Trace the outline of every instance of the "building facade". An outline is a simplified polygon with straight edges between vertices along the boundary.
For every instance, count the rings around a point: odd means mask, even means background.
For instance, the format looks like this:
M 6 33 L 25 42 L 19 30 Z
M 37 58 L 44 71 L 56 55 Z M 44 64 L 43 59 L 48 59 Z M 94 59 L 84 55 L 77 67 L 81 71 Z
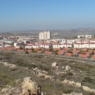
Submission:
M 44 31 L 46 32 L 40 32 L 39 35 L 39 40 L 49 40 L 50 38 L 50 32 L 48 31 Z

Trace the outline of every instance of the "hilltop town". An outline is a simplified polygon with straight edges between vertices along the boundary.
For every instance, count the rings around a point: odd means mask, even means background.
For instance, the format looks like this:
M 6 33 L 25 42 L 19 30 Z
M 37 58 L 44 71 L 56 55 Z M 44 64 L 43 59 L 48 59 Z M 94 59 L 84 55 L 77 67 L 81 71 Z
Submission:
M 0 46 L 1 44 L 0 51 L 0 82 L 1 80 L 0 87 L 0 95 L 50 95 L 50 94 L 55 95 L 95 95 L 95 73 L 94 75 L 95 69 L 95 42 L 94 38 L 95 39 L 93 35 L 79 35 L 75 38 L 71 39 L 53 39 L 51 38 L 51 34 L 49 31 L 41 32 L 37 36 L 39 37 L 30 36 L 20 35 L 22 36 L 13 35 L 9 35 L 5 36 L 5 34 L 1 35 Z M 41 90 L 36 90 L 39 89 Z
M 0 95 L 95 95 L 95 0 L 0 0 Z
M 30 34 L 26 33 L 22 33 L 18 34 L 12 33 L 13 34 L 9 33 L 1 34 L 0 37 L 0 50 L 3 51 L 1 50 L 8 51 L 12 51 L 28 53 L 33 53 L 48 54 L 52 54 L 68 56 L 74 57 L 85 58 L 95 59 L 95 39 L 94 35 L 85 34 L 81 35 L 77 35 L 76 37 L 70 38 L 63 38 L 61 39 L 59 35 L 59 39 L 57 36 L 60 34 L 56 33 L 52 33 L 49 31 L 41 31 L 43 32 L 34 33 L 34 34 L 28 33 Z

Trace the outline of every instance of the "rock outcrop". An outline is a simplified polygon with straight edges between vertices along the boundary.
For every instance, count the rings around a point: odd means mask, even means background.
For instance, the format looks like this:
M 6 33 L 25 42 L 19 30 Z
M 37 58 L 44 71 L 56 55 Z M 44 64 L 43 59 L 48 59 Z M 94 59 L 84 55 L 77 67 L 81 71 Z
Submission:
M 9 86 L 5 86 L 7 87 L 2 89 L 1 88 L 0 95 L 40 95 L 41 93 L 41 88 L 36 82 L 32 81 L 30 77 L 27 77 L 22 80 L 24 81 L 14 87 Z

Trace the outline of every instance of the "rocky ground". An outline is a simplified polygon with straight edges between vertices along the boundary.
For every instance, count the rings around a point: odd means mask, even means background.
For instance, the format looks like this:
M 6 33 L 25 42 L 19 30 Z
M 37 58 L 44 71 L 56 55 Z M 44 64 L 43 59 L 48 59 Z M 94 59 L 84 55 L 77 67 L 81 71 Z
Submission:
M 95 95 L 95 65 L 85 62 L 78 62 L 74 60 L 70 60 L 62 58 L 60 59 L 57 57 L 40 55 L 26 54 L 18 54 L 11 52 L 1 52 L 0 55 L 0 94 L 1 95 L 25 95 L 21 93 L 23 89 L 22 85 L 25 78 L 26 79 L 30 77 L 31 78 L 31 82 L 34 81 L 39 85 L 40 85 L 42 89 L 41 88 L 42 92 L 41 93 L 45 95 L 51 95 L 49 94 L 56 95 Z M 26 92 L 27 93 L 28 93 L 28 88 Z M 29 94 L 27 95 L 32 95 L 33 94 Z

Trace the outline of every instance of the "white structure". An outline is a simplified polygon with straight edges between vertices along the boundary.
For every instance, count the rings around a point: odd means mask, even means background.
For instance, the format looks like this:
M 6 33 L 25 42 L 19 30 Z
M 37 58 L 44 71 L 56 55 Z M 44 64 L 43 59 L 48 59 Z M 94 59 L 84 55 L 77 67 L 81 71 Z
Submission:
M 14 42 L 14 46 L 15 48 L 19 48 L 21 47 L 17 44 L 19 43 Z
M 48 31 L 44 31 L 46 32 L 40 32 L 39 35 L 39 39 L 42 40 L 49 40 L 50 38 L 50 32 Z
M 85 35 L 85 38 L 92 38 L 92 35 Z
M 83 39 L 85 40 L 78 39 L 80 40 L 76 40 L 74 44 L 73 42 L 73 47 L 76 48 L 93 48 L 91 49 L 95 48 L 95 39 L 90 40 L 88 39 Z
M 92 35 L 78 35 L 77 38 L 92 38 Z
M 72 47 L 72 44 L 57 44 L 53 45 L 53 48 L 68 48 Z
M 95 48 L 95 43 L 74 43 L 74 48 L 91 48 L 91 49 Z

